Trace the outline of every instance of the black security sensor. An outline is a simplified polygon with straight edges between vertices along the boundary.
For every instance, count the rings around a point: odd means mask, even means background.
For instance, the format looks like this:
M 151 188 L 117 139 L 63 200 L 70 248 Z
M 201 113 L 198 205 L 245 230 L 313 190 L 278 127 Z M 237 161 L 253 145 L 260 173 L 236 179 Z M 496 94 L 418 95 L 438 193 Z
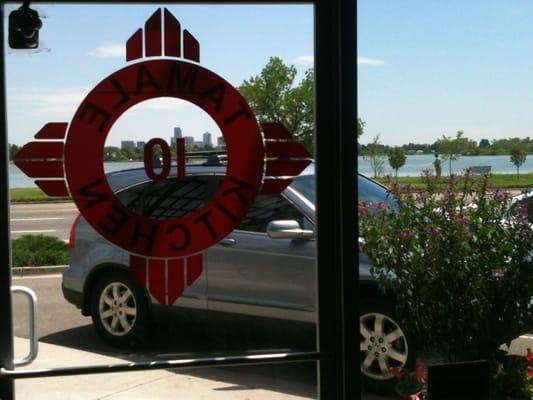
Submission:
M 42 26 L 42 22 L 37 12 L 29 7 L 29 0 L 28 1 L 24 1 L 22 6 L 16 10 L 12 11 L 9 16 L 9 46 L 13 49 L 36 49 L 39 45 L 39 30 Z

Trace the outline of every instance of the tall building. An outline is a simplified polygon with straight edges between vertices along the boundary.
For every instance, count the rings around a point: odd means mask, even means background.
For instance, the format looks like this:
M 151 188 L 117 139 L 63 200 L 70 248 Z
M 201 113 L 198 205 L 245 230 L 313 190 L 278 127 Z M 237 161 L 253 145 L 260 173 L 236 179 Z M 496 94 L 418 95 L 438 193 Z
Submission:
M 205 132 L 203 135 L 203 142 L 204 146 L 211 146 L 213 145 L 212 138 L 212 134 L 208 132 Z
M 127 141 L 121 141 L 121 149 L 134 149 L 136 147 L 135 142 L 130 140 L 125 140 Z
M 221 136 L 217 138 L 217 147 L 221 148 L 225 147 L 225 141 L 223 136 Z
M 176 139 L 181 138 L 182 138 L 182 132 L 180 127 L 175 127 L 174 130 L 174 134 L 172 138 L 171 139 L 171 143 L 173 146 L 176 142 Z
M 190 136 L 186 136 L 183 138 L 184 140 L 185 147 L 192 147 L 194 140 L 194 138 Z
M 140 150 L 144 150 L 145 146 L 145 141 L 137 141 L 136 146 L 136 148 Z

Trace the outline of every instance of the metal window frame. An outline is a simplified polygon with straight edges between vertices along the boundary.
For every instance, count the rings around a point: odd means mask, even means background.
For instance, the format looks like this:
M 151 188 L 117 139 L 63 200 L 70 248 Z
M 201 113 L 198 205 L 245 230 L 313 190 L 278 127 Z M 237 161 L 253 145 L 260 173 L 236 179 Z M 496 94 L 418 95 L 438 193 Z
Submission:
M 175 4 L 233 4 L 237 5 L 256 4 L 314 4 L 315 52 L 315 109 L 317 204 L 317 230 L 318 322 L 317 326 L 318 352 L 270 354 L 252 358 L 248 355 L 231 355 L 222 360 L 206 358 L 193 360 L 180 360 L 149 363 L 120 364 L 111 366 L 77 367 L 25 372 L 13 370 L 13 323 L 0 323 L 0 398 L 4 400 L 14 399 L 14 379 L 21 378 L 129 371 L 149 369 L 207 367 L 227 365 L 243 365 L 288 362 L 318 361 L 318 398 L 323 399 L 360 399 L 358 312 L 359 286 L 356 207 L 357 193 L 355 178 L 357 173 L 356 122 L 356 0 L 272 1 L 215 1 L 174 1 Z M 12 321 L 10 232 L 7 134 L 0 134 L 0 206 L 0 314 L 4 321 Z M 7 131 L 5 64 L 4 5 L 9 2 L 1 1 L 0 20 L 0 50 L 2 59 L 0 65 L 0 130 Z M 143 1 L 117 1 L 116 3 L 143 3 Z M 88 1 L 71 0 L 72 5 Z M 47 3 L 45 0 L 32 3 Z

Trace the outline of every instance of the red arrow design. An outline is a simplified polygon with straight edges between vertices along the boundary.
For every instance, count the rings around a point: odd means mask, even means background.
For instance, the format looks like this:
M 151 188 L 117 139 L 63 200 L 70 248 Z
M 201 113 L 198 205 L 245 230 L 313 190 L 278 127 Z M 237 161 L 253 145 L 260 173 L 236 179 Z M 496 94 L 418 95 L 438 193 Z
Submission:
M 126 44 L 126 61 L 131 61 L 142 58 L 162 56 L 173 57 L 179 58 L 180 57 L 196 62 L 200 62 L 200 45 L 196 38 L 187 30 L 182 30 L 179 21 L 165 8 L 163 9 L 158 9 L 146 22 L 144 27 L 137 30 L 128 40 Z M 143 35 L 144 37 L 144 48 L 143 45 Z
M 69 192 L 65 182 L 63 164 L 64 144 L 62 140 L 65 138 L 68 124 L 66 123 L 51 122 L 46 124 L 34 137 L 39 140 L 28 143 L 17 152 L 14 157 L 14 164 L 24 172 L 29 177 L 42 179 L 35 180 L 35 184 L 43 190 L 47 195 L 54 196 L 68 196 Z M 47 139 L 62 139 L 60 140 L 49 140 Z M 49 179 L 51 178 L 63 178 L 61 179 Z
M 301 144 L 294 140 L 292 135 L 282 124 L 276 123 L 261 123 L 265 144 L 266 163 L 265 176 L 262 187 L 261 193 L 266 194 L 279 194 L 292 182 L 292 178 L 300 174 L 312 161 L 312 157 L 306 149 Z

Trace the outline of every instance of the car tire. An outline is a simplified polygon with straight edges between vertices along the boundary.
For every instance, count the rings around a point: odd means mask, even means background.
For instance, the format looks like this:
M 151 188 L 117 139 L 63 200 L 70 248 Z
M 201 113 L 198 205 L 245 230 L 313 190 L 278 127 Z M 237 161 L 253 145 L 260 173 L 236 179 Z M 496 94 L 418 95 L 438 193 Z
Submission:
M 116 347 L 133 347 L 145 342 L 150 336 L 152 323 L 146 296 L 143 289 L 135 282 L 127 271 L 111 271 L 100 277 L 94 286 L 91 295 L 91 315 L 94 326 L 98 334 L 106 343 Z
M 360 361 L 362 384 L 364 388 L 374 392 L 385 393 L 393 393 L 397 381 L 390 371 L 391 367 L 407 369 L 413 368 L 416 357 L 414 344 L 398 321 L 395 315 L 395 308 L 392 300 L 364 298 L 360 303 Z

